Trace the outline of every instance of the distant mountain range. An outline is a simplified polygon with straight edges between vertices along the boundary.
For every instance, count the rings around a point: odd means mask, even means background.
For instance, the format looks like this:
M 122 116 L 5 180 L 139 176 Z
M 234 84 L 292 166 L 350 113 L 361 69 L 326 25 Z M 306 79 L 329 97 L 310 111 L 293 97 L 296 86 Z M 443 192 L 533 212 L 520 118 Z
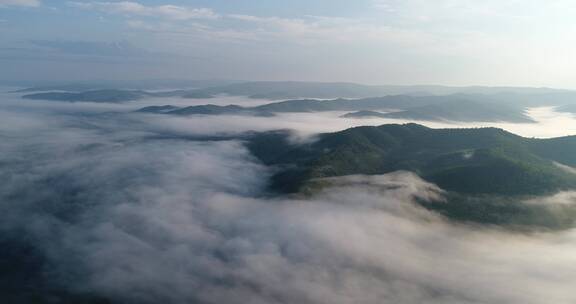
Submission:
M 487 87 L 481 86 L 459 87 L 427 85 L 402 86 L 388 85 L 366 85 L 351 83 L 329 83 L 286 81 L 285 82 L 262 81 L 258 82 L 243 82 L 201 89 L 196 92 L 208 95 L 215 95 L 224 94 L 236 96 L 247 96 L 252 98 L 276 100 L 280 100 L 306 98 L 329 99 L 338 98 L 363 98 L 390 95 L 411 95 L 415 96 L 465 94 L 546 94 L 571 92 L 572 91 L 544 88 L 510 87 Z
M 197 89 L 185 89 L 154 92 L 142 90 L 113 89 L 75 90 L 88 88 L 89 84 L 66 85 L 29 88 L 17 92 L 34 92 L 48 89 L 61 91 L 43 92 L 23 95 L 24 99 L 76 102 L 122 103 L 152 97 L 178 97 L 196 99 L 208 99 L 223 95 L 247 96 L 252 98 L 289 99 L 254 107 L 245 107 L 241 105 L 220 106 L 216 105 L 204 105 L 160 110 L 153 108 L 142 109 L 141 112 L 183 115 L 244 115 L 271 116 L 275 113 L 302 112 L 351 111 L 344 118 L 368 117 L 368 111 L 394 112 L 392 113 L 371 113 L 372 117 L 433 121 L 498 122 L 528 123 L 533 121 L 524 113 L 526 108 L 538 106 L 555 106 L 561 111 L 574 113 L 574 106 L 576 102 L 576 92 L 543 88 L 485 87 L 404 86 L 372 86 L 349 83 L 279 82 L 249 82 L 197 81 L 188 83 L 197 85 Z M 297 97 L 309 97 L 302 99 L 292 99 Z
M 388 118 L 387 113 L 365 110 L 360 110 L 362 111 L 351 112 L 340 116 L 340 117 L 345 118 Z
M 290 141 L 287 132 L 276 132 L 260 133 L 251 137 L 246 143 L 251 152 L 265 164 L 274 168 L 275 175 L 271 178 L 270 189 L 280 193 L 304 193 L 319 191 L 326 182 L 325 178 L 361 174 L 382 174 L 401 170 L 413 172 L 448 191 L 447 202 L 425 205 L 453 219 L 498 224 L 525 225 L 538 225 L 557 228 L 575 224 L 572 220 L 576 214 L 576 207 L 566 206 L 565 215 L 550 214 L 546 206 L 537 205 L 527 206 L 519 202 L 530 197 L 550 194 L 566 190 L 576 190 L 576 171 L 571 167 L 576 167 L 576 136 L 548 139 L 536 139 L 524 138 L 497 128 L 453 129 L 433 129 L 415 124 L 400 125 L 385 125 L 377 127 L 358 127 L 334 133 L 321 134 L 314 143 L 296 144 Z
M 323 99 L 346 98 L 362 98 L 391 95 L 412 95 L 416 96 L 464 94 L 506 95 L 521 94 L 519 95 L 564 94 L 570 95 L 573 91 L 559 89 L 520 87 L 498 87 L 476 86 L 460 87 L 432 85 L 366 85 L 353 83 L 335 82 L 264 81 L 254 81 L 250 82 L 230 80 L 140 80 L 138 81 L 101 81 L 70 83 L 55 83 L 36 85 L 17 91 L 21 93 L 56 91 L 77 92 L 106 89 L 145 90 L 172 89 L 176 88 L 185 89 L 181 92 L 183 96 L 194 98 L 224 94 L 235 96 L 245 96 L 264 99 L 279 100 L 309 98 Z M 26 86 L 29 82 L 20 84 Z
M 534 121 L 524 113 L 524 107 L 499 104 L 491 101 L 481 102 L 468 99 L 459 95 L 443 96 L 412 96 L 400 95 L 375 98 L 370 98 L 353 100 L 347 99 L 323 100 L 315 100 L 311 99 L 282 101 L 253 107 L 205 105 L 179 108 L 174 107 L 168 110 L 152 107 L 142 108 L 138 112 L 184 115 L 245 115 L 270 116 L 274 113 L 290 113 L 340 111 L 358 111 L 341 116 L 345 118 L 352 118 L 371 117 L 437 121 L 468 121 L 495 122 L 499 121 L 506 122 L 529 123 Z M 403 110 L 390 113 L 381 113 L 374 110 L 393 110 Z
M 445 102 L 415 107 L 402 111 L 384 114 L 383 117 L 392 118 L 428 121 L 444 121 L 442 120 L 455 121 L 484 122 L 502 122 L 525 123 L 535 122 L 532 119 L 525 115 L 523 107 L 493 102 L 461 101 L 450 100 Z
M 87 102 L 110 103 L 120 103 L 138 100 L 147 97 L 151 97 L 154 95 L 145 91 L 122 90 L 108 89 L 106 90 L 95 90 L 80 92 L 50 92 L 29 94 L 21 97 L 25 99 L 38 100 L 65 101 L 63 102 Z
M 54 91 L 79 92 L 94 90 L 163 90 L 187 88 L 188 89 L 201 89 L 211 87 L 222 86 L 242 82 L 234 80 L 219 80 L 215 79 L 201 80 L 158 79 L 151 79 L 147 80 L 98 80 L 92 81 L 70 82 L 55 81 L 47 82 L 42 82 L 24 81 L 20 82 L 16 81 L 5 83 L 11 86 L 22 86 L 27 88 L 15 91 L 21 93 L 28 93 Z
M 140 113 L 168 114 L 173 115 L 187 116 L 192 115 L 239 115 L 258 116 L 267 117 L 274 116 L 273 112 L 269 112 L 255 108 L 247 108 L 235 105 L 222 106 L 214 105 L 204 105 L 185 107 L 177 107 L 169 105 L 163 106 L 151 106 L 142 108 L 136 111 Z

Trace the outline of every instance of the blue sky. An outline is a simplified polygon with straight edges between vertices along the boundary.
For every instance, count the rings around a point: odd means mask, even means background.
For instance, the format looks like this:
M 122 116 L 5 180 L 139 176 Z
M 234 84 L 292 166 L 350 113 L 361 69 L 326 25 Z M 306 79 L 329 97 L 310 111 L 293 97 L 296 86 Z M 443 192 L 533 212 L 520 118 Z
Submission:
M 572 0 L 545 1 L 541 0 L 300 0 L 283 1 L 273 0 L 184 0 L 112 1 L 0 0 L 0 79 L 63 79 L 221 78 L 267 80 L 348 81 L 379 84 L 510 85 L 568 87 L 576 88 L 576 61 L 572 59 L 576 45 L 575 30 L 576 3 Z

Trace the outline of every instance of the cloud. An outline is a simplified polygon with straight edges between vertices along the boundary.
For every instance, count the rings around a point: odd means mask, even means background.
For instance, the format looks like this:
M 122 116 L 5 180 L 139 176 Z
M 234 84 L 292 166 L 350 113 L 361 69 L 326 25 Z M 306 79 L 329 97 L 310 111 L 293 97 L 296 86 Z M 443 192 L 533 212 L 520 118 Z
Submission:
M 393 2 L 389 0 L 372 0 L 372 6 L 377 9 L 389 12 L 395 12 L 396 10 Z
M 309 198 L 281 198 L 267 196 L 264 188 L 271 170 L 259 164 L 238 141 L 194 141 L 188 136 L 145 121 L 135 122 L 128 116 L 107 111 L 98 115 L 79 105 L 67 105 L 68 110 L 35 104 L 24 107 L 1 103 L 0 117 L 6 125 L 0 131 L 0 241 L 16 251 L 18 242 L 29 242 L 42 259 L 30 254 L 11 257 L 11 261 L 29 266 L 23 274 L 39 276 L 29 268 L 40 260 L 45 281 L 20 285 L 11 291 L 49 285 L 51 298 L 58 288 L 74 293 L 96 294 L 120 303 L 309 303 L 314 304 L 383 303 L 509 303 L 514 304 L 571 303 L 576 301 L 572 283 L 576 280 L 576 231 L 521 235 L 492 228 L 452 224 L 413 203 L 415 199 L 436 199 L 442 196 L 441 190 L 410 173 L 401 172 L 380 176 L 359 176 L 331 179 L 332 186 Z M 574 200 L 574 194 L 553 196 L 549 200 L 559 204 L 565 199 Z M 0 276 L 19 283 L 14 272 Z M 220 123 L 226 123 L 231 117 L 219 117 Z
M 364 11 L 351 15 L 338 11 L 339 17 L 298 14 L 286 15 L 262 14 L 218 11 L 214 8 L 197 8 L 181 3 L 174 5 L 154 5 L 132 1 L 72 2 L 74 6 L 105 13 L 125 16 L 126 30 L 164 52 L 188 55 L 193 51 L 196 56 L 217 58 L 210 66 L 190 65 L 187 70 L 207 72 L 238 78 L 260 79 L 264 75 L 278 79 L 301 79 L 305 76 L 312 80 L 374 82 L 397 84 L 418 83 L 435 83 L 455 85 L 483 84 L 488 85 L 570 86 L 571 73 L 564 58 L 570 58 L 569 50 L 574 49 L 574 42 L 562 38 L 569 35 L 574 11 L 570 1 L 556 1 L 544 4 L 540 1 L 467 1 L 379 0 L 357 5 Z M 169 73 L 175 70 L 158 65 L 157 69 Z M 502 67 L 497 74 L 491 66 Z M 370 5 L 379 9 L 367 11 Z M 518 49 L 524 50 L 520 55 Z
M 568 136 L 576 133 L 576 120 L 574 116 L 566 113 L 560 114 L 549 108 L 530 109 L 528 114 L 538 122 L 531 124 L 499 123 L 475 123 L 439 122 L 376 118 L 356 119 L 344 119 L 339 116 L 349 112 L 305 113 L 281 113 L 274 117 L 226 116 L 225 121 L 219 116 L 167 117 L 162 115 L 140 114 L 132 116 L 134 120 L 143 122 L 180 133 L 196 135 L 206 133 L 235 133 L 249 131 L 265 131 L 283 129 L 289 129 L 294 131 L 299 138 L 308 138 L 318 133 L 333 132 L 352 127 L 369 125 L 374 126 L 385 124 L 398 124 L 414 122 L 433 128 L 456 128 L 493 127 L 501 128 L 513 133 L 526 137 L 549 138 L 553 137 Z M 234 99 L 223 99 L 220 105 L 229 105 Z M 218 103 L 213 100 L 201 100 L 196 104 L 213 103 Z M 250 102 L 239 99 L 239 103 Z
M 489 0 L 480 2 L 472 0 L 452 1 L 454 0 L 441 0 L 433 2 L 422 0 L 372 0 L 372 6 L 391 16 L 399 17 L 402 22 L 422 22 L 426 23 L 447 22 L 459 21 L 462 26 L 468 26 L 478 24 L 478 22 L 496 22 L 511 25 L 515 24 L 520 25 L 526 22 L 533 22 L 545 16 L 550 16 L 554 15 L 563 19 L 569 15 L 574 11 L 571 0 L 561 0 L 548 3 L 544 3 L 538 0 L 518 1 L 505 1 Z M 485 31 L 491 27 L 484 27 Z
M 182 6 L 169 5 L 155 6 L 146 6 L 136 2 L 71 2 L 72 5 L 81 8 L 99 10 L 108 13 L 122 14 L 137 17 L 156 17 L 173 21 L 186 21 L 192 19 L 219 19 L 219 23 L 213 26 L 203 23 L 184 24 L 136 20 L 128 20 L 127 23 L 130 27 L 148 31 L 172 33 L 184 33 L 218 39 L 260 41 L 272 40 L 298 43 L 302 42 L 307 43 L 319 41 L 334 43 L 340 43 L 344 41 L 381 40 L 405 44 L 424 43 L 428 39 L 421 33 L 395 29 L 382 25 L 371 24 L 359 19 L 319 16 L 305 16 L 292 18 L 274 17 L 264 17 L 251 15 L 233 14 L 220 14 L 210 9 L 203 8 L 199 9 Z
M 115 18 L 104 21 L 116 41 L 129 36 L 157 52 L 216 59 L 209 63 L 183 59 L 171 66 L 155 62 L 124 68 L 121 72 L 129 78 L 142 77 L 144 71 L 148 77 L 156 77 L 154 70 L 170 77 L 185 77 L 193 70 L 197 77 L 210 73 L 210 77 L 228 77 L 248 79 L 262 79 L 262 75 L 276 79 L 299 79 L 401 84 L 414 83 L 434 83 L 456 85 L 484 84 L 497 85 L 572 86 L 571 63 L 563 58 L 571 58 L 570 50 L 574 49 L 574 41 L 564 38 L 571 34 L 574 6 L 571 0 L 547 1 L 479 1 L 371 0 L 357 4 L 350 12 L 338 10 L 339 4 L 325 12 L 331 17 L 305 15 L 311 10 L 299 10 L 300 5 L 291 3 L 279 5 L 289 7 L 292 14 L 279 14 L 263 9 L 227 12 L 218 5 L 196 6 L 185 1 L 175 1 L 170 4 L 162 4 L 143 1 L 83 1 L 69 2 L 75 7 L 99 14 L 120 16 L 126 26 L 120 26 Z M 37 64 L 26 66 L 27 58 L 20 58 L 16 52 L 3 57 L 15 77 L 24 73 L 36 78 Z M 27 27 L 7 27 L 2 28 L 11 37 L 2 43 L 11 47 L 20 43 L 19 37 L 32 38 Z M 107 72 L 77 64 L 79 70 L 94 70 L 103 78 Z M 59 70 L 59 62 L 46 66 L 46 70 Z M 69 13 L 82 15 L 86 13 L 73 10 Z M 67 19 L 62 22 L 73 24 L 75 20 Z M 85 32 L 83 36 L 97 35 Z M 495 66 L 502 67 L 495 73 Z
M 369 40 L 404 45 L 424 44 L 429 42 L 429 38 L 423 32 L 403 30 L 380 24 L 373 24 L 360 19 L 317 16 L 307 16 L 299 18 L 261 17 L 246 15 L 228 15 L 228 18 L 252 24 L 258 28 L 259 34 L 282 39 L 294 39 L 294 42 L 304 38 L 306 42 L 318 42 L 334 44 L 345 42 L 360 42 Z
M 14 6 L 33 7 L 37 7 L 41 5 L 41 1 L 39 0 L 0 0 L 0 7 Z
M 125 1 L 121 1 L 119 2 L 71 2 L 72 5 L 80 8 L 97 10 L 109 13 L 122 14 L 132 16 L 138 16 L 162 18 L 176 20 L 205 19 L 215 19 L 219 17 L 215 12 L 207 8 L 194 8 L 172 5 L 146 6 L 137 2 Z
M 136 47 L 127 41 L 107 42 L 83 41 L 59 40 L 34 40 L 29 42 L 35 46 L 50 49 L 60 53 L 83 55 L 115 56 L 141 56 L 148 55 L 146 51 Z

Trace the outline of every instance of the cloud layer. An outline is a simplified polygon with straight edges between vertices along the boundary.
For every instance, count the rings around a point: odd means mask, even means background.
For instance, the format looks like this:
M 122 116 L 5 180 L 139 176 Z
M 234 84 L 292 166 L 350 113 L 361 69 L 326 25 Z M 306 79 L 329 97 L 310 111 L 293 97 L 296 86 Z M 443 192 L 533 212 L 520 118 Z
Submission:
M 41 5 L 41 1 L 39 0 L 0 0 L 0 7 L 7 6 L 17 6 L 32 7 L 36 7 Z
M 407 172 L 371 177 L 356 176 L 331 180 L 334 187 L 308 198 L 269 198 L 263 190 L 271 169 L 261 166 L 238 141 L 193 141 L 182 133 L 113 113 L 95 114 L 76 104 L 66 110 L 36 106 L 3 108 L 0 117 L 7 126 L 0 129 L 0 205 L 2 217 L 0 228 L 3 236 L 18 232 L 19 238 L 32 243 L 46 260 L 44 270 L 51 285 L 74 292 L 87 292 L 125 303 L 333 303 L 566 303 L 574 302 L 573 284 L 576 280 L 576 231 L 551 234 L 519 235 L 493 228 L 458 225 L 446 221 L 416 205 L 414 199 L 437 199 L 443 195 L 440 189 Z M 549 198 L 556 204 L 574 195 L 565 194 Z
M 9 79 L 27 78 L 52 79 L 56 76 L 63 79 L 126 78 L 218 78 L 268 80 L 350 81 L 378 84 L 423 84 L 428 83 L 454 85 L 522 85 L 564 87 L 574 87 L 573 64 L 567 60 L 575 46 L 574 41 L 565 38 L 572 34 L 574 6 L 570 0 L 548 1 L 479 1 L 365 0 L 351 2 L 346 0 L 283 1 L 275 0 L 266 2 L 247 0 L 242 2 L 130 1 L 53 1 L 33 10 L 7 9 L 2 18 L 3 39 L 0 43 L 0 60 L 7 71 L 3 77 Z M 129 54 L 123 54 L 123 60 L 90 60 L 88 51 L 79 61 L 78 54 L 64 54 L 39 50 L 25 41 L 82 41 L 95 44 L 109 44 L 115 41 L 128 41 L 151 55 L 135 63 Z M 2 7 L 38 6 L 41 2 L 33 0 L 0 0 Z
M 104 12 L 123 14 L 131 16 L 145 16 L 177 20 L 200 19 L 211 19 L 218 18 L 218 15 L 208 8 L 190 8 L 181 6 L 173 5 L 146 6 L 137 2 L 125 1 L 120 1 L 118 2 L 71 2 L 72 5 L 78 7 L 86 9 L 93 9 L 100 10 Z

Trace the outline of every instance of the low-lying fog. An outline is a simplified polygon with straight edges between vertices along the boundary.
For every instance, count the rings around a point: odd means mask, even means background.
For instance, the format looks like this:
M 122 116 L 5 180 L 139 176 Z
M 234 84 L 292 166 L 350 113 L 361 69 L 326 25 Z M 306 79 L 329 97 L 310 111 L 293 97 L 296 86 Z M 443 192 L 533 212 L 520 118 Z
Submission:
M 414 199 L 441 196 L 443 191 L 407 172 L 366 178 L 365 183 L 330 189 L 308 200 L 262 198 L 261 194 L 270 172 L 250 155 L 238 141 L 199 142 L 177 137 L 183 134 L 204 134 L 285 128 L 298 130 L 303 135 L 338 130 L 357 125 L 377 125 L 404 121 L 381 119 L 355 120 L 338 118 L 340 113 L 285 114 L 270 118 L 233 116 L 177 117 L 139 114 L 121 115 L 90 115 L 118 110 L 129 111 L 158 101 L 150 100 L 124 105 L 70 104 L 21 100 L 5 96 L 0 107 L 0 230 L 5 235 L 15 234 L 33 244 L 46 260 L 44 272 L 46 282 L 77 292 L 89 292 L 129 303 L 408 303 L 576 303 L 576 231 L 522 235 L 491 228 L 451 224 L 416 205 Z M 547 137 L 576 134 L 576 121 L 572 116 L 541 108 L 529 110 L 538 124 L 470 124 L 422 123 L 432 127 L 497 126 L 524 136 Z M 384 192 L 377 185 L 392 183 L 400 186 Z M 167 139 L 155 139 L 151 135 L 175 135 Z
M 371 125 L 375 126 L 385 124 L 414 122 L 434 128 L 498 127 L 521 136 L 528 137 L 546 138 L 576 135 L 576 117 L 570 113 L 563 113 L 555 111 L 553 107 L 527 108 L 527 115 L 534 119 L 537 123 L 475 122 L 466 123 L 460 122 L 437 122 L 399 119 L 373 118 L 341 118 L 340 116 L 347 113 L 338 111 L 313 113 L 282 113 L 272 117 L 230 116 L 223 117 L 215 116 L 170 117 L 160 115 L 134 114 L 132 119 L 143 121 L 150 124 L 157 124 L 171 129 L 193 134 L 202 134 L 209 132 L 235 133 L 249 131 L 261 131 L 281 129 L 290 129 L 305 137 L 318 133 L 339 131 L 350 127 Z M 186 99 L 177 97 L 169 98 L 146 98 L 142 100 L 120 104 L 82 103 L 24 100 L 17 94 L 4 93 L 0 95 L 3 108 L 20 109 L 29 108 L 35 111 L 78 112 L 131 112 L 146 106 L 161 105 L 172 105 L 181 107 L 204 104 L 254 106 L 274 102 L 270 100 L 251 99 L 247 97 L 225 96 L 208 99 Z

